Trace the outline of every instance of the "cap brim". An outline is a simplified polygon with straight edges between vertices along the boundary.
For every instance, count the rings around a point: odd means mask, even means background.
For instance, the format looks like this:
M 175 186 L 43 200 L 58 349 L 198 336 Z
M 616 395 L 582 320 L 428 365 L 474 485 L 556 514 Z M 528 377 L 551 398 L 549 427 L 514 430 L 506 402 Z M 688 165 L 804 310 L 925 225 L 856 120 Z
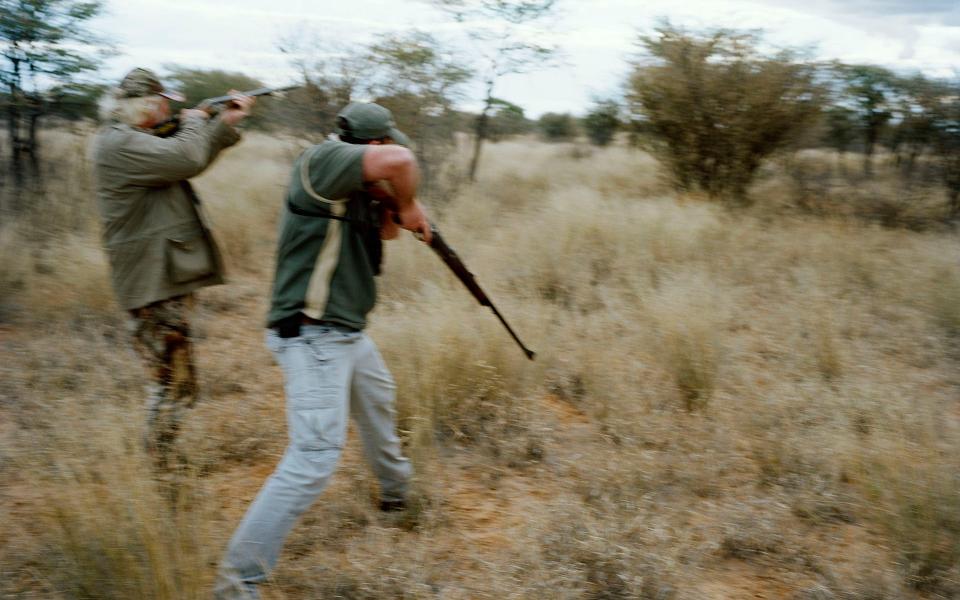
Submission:
M 410 140 L 404 133 L 399 130 L 395 128 L 390 128 L 388 132 L 388 136 L 396 143 L 405 147 L 410 147 Z
M 176 102 L 186 102 L 186 97 L 178 92 L 170 90 L 164 90 L 159 92 L 158 91 L 158 95 L 165 97 Z

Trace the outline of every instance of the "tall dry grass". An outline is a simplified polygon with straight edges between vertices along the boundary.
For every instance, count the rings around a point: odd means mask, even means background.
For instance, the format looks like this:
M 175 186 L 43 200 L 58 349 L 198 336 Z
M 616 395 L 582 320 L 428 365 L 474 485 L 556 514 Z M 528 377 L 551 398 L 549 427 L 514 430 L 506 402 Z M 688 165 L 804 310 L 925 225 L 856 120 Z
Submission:
M 941 183 L 936 165 L 926 158 L 922 158 L 909 170 L 890 152 L 880 152 L 873 158 L 874 169 L 870 175 L 863 172 L 863 156 L 857 153 L 838 153 L 821 149 L 809 149 L 786 154 L 778 160 L 770 162 L 765 168 L 766 174 L 755 185 L 754 196 L 774 211 L 790 210 L 802 213 L 850 219 L 892 228 L 904 228 L 916 230 L 942 230 L 949 227 L 951 218 L 947 191 Z
M 956 401 L 960 247 L 952 233 L 911 231 L 772 210 L 779 196 L 752 212 L 732 212 L 668 192 L 649 156 L 622 147 L 586 150 L 570 145 L 506 142 L 490 146 L 477 184 L 431 208 L 439 227 L 525 342 L 539 353 L 530 364 L 488 310 L 479 306 L 428 250 L 408 236 L 387 245 L 385 272 L 371 330 L 399 384 L 399 427 L 416 470 L 414 511 L 396 523 L 375 511 L 376 485 L 352 443 L 332 486 L 293 533 L 267 596 L 273 598 L 738 598 L 760 593 L 786 598 L 950 598 L 958 595 L 957 465 L 960 419 Z M 192 598 L 206 595 L 220 551 L 241 513 L 284 447 L 280 376 L 260 342 L 281 193 L 300 142 L 252 135 L 196 182 L 226 249 L 232 283 L 200 293 L 198 354 L 205 396 L 182 436 L 190 464 L 173 507 L 165 483 L 153 480 L 140 449 L 142 376 L 109 293 L 90 198 L 78 194 L 52 209 L 85 216 L 62 232 L 45 231 L 42 219 L 4 225 L 3 357 L 0 384 L 0 505 L 8 518 L 1 519 L 0 591 L 17 597 Z

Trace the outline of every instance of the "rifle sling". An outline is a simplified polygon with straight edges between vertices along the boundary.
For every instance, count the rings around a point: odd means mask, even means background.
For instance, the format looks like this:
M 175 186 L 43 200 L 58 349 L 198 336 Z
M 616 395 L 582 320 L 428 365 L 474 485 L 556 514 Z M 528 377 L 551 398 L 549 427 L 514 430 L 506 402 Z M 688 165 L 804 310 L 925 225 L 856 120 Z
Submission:
M 353 224 L 356 232 L 360 237 L 374 275 L 380 275 L 383 255 L 383 248 L 379 233 L 379 229 L 372 227 L 370 223 L 343 215 L 338 215 L 325 211 L 315 211 L 298 207 L 288 198 L 286 202 L 287 209 L 295 215 L 306 217 L 332 219 L 347 222 Z
M 336 215 L 330 212 L 313 211 L 296 206 L 290 199 L 287 199 L 287 207 L 289 211 L 297 215 L 306 217 L 325 218 L 350 222 L 355 222 L 355 220 L 341 215 Z

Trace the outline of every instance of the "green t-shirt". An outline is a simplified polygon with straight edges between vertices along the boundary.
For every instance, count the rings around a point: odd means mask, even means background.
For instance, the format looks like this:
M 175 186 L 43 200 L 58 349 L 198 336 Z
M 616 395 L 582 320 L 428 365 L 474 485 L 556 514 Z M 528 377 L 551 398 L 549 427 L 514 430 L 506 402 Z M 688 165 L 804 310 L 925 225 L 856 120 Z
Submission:
M 276 268 L 268 325 L 301 312 L 311 318 L 338 323 L 359 330 L 365 327 L 367 314 L 373 308 L 376 298 L 375 277 L 378 258 L 373 256 L 364 239 L 379 223 L 379 217 L 364 189 L 362 159 L 366 146 L 350 144 L 335 140 L 328 140 L 307 150 L 295 161 L 279 227 Z

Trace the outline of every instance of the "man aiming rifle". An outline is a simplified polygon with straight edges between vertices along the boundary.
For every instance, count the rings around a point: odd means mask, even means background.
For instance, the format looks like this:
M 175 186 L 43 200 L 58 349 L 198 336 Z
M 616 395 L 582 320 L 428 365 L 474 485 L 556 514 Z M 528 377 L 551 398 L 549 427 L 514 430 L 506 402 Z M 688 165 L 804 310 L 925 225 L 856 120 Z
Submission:
M 92 159 L 104 245 L 109 258 L 111 279 L 120 307 L 127 312 L 134 344 L 149 368 L 146 446 L 159 472 L 166 472 L 178 465 L 175 441 L 186 410 L 194 405 L 198 393 L 190 325 L 195 290 L 224 282 L 224 270 L 218 247 L 204 219 L 199 200 L 188 180 L 206 170 L 221 152 L 241 139 L 235 126 L 249 114 L 255 99 L 232 91 L 229 102 L 214 117 L 208 110 L 186 109 L 180 111 L 176 133 L 164 138 L 155 135 L 154 127 L 170 118 L 169 100 L 184 101 L 183 95 L 165 89 L 153 72 L 138 67 L 127 74 L 102 108 L 104 122 L 92 144 Z
M 403 455 L 395 428 L 395 384 L 372 340 L 364 333 L 367 315 L 376 302 L 375 276 L 380 272 L 383 240 L 395 239 L 401 228 L 411 231 L 440 254 L 482 304 L 491 307 L 503 323 L 507 325 L 459 259 L 432 228 L 415 196 L 419 181 L 418 165 L 404 134 L 395 128 L 390 110 L 373 103 L 351 103 L 338 114 L 338 137 L 308 148 L 294 164 L 282 210 L 275 274 L 265 342 L 284 372 L 289 443 L 281 461 L 269 477 L 231 538 L 219 572 L 214 595 L 221 600 L 259 599 L 257 586 L 265 581 L 278 559 L 286 536 L 298 518 L 323 491 L 335 469 L 345 443 L 348 415 L 355 420 L 367 459 L 380 483 L 380 510 L 404 511 L 413 468 Z M 529 358 L 534 355 L 520 343 Z
M 421 234 L 427 243 L 432 239 L 429 223 L 415 196 L 420 172 L 405 135 L 395 128 L 391 112 L 378 104 L 352 103 L 339 112 L 337 137 L 307 149 L 294 164 L 282 210 L 274 283 L 267 323 L 266 343 L 284 372 L 289 444 L 279 464 L 264 485 L 232 537 L 222 563 L 215 590 L 217 599 L 259 599 L 257 586 L 265 580 L 278 559 L 284 540 L 297 519 L 324 490 L 339 460 L 346 437 L 348 415 L 355 419 L 367 459 L 380 482 L 382 511 L 404 510 L 412 469 L 403 455 L 395 428 L 395 384 L 372 340 L 364 332 L 367 316 L 376 301 L 375 276 L 380 272 L 382 241 L 398 235 L 391 213 L 395 213 L 399 227 Z

